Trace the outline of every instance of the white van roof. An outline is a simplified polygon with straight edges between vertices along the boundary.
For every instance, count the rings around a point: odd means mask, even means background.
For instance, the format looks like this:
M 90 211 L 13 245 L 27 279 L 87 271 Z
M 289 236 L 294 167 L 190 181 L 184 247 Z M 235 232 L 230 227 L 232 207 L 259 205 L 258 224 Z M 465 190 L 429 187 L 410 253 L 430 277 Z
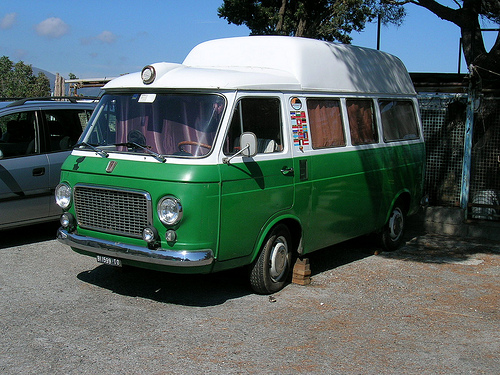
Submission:
M 281 36 L 252 36 L 212 40 L 202 43 L 193 48 L 182 64 L 162 63 L 152 64 L 156 71 L 156 77 L 153 83 L 147 85 L 143 83 L 139 73 L 129 74 L 116 79 L 107 84 L 103 89 L 130 88 L 222 89 L 319 91 L 349 93 L 415 94 L 414 86 L 403 63 L 393 55 L 371 49 L 322 41 L 313 39 Z

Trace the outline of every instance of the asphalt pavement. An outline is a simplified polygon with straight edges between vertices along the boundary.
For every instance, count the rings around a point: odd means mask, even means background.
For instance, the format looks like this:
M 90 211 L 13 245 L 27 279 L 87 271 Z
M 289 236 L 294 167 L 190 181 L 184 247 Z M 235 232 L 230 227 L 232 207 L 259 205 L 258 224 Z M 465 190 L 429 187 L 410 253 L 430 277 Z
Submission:
M 57 224 L 47 224 L 0 232 L 0 374 L 301 374 L 500 374 L 500 286 L 500 247 L 499 243 L 425 234 L 414 228 L 409 233 L 406 246 L 393 253 L 379 253 L 370 238 L 357 239 L 316 252 L 309 257 L 313 280 L 307 287 L 291 284 L 271 297 L 253 294 L 248 286 L 245 272 L 241 269 L 210 275 L 177 275 L 141 270 L 122 270 L 96 263 L 95 259 L 77 254 L 54 239 Z

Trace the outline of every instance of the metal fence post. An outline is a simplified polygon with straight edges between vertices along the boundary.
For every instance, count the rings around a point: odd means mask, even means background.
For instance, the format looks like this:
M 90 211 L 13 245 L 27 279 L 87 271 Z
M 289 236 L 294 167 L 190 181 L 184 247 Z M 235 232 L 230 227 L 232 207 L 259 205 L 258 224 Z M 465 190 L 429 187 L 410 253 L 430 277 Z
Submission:
M 469 83 L 465 126 L 464 149 L 463 162 L 461 186 L 460 207 L 465 211 L 465 220 L 468 216 L 468 209 L 470 186 L 472 151 L 474 117 L 474 108 L 476 95 L 476 91 L 474 86 L 472 74 L 472 66 L 470 69 L 470 79 Z

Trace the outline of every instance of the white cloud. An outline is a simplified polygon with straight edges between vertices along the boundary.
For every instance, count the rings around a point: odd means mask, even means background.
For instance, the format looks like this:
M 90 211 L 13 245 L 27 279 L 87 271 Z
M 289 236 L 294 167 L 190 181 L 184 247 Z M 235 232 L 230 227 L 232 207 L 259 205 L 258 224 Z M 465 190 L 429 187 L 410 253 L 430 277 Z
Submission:
M 114 43 L 117 37 L 116 36 L 116 35 L 109 31 L 106 30 L 104 31 L 96 37 L 99 40 L 104 43 L 110 44 Z
M 111 32 L 106 30 L 107 31 L 104 31 L 100 34 L 96 36 L 88 37 L 84 37 L 80 38 L 80 43 L 85 46 L 90 45 L 94 43 L 99 42 L 107 44 L 112 44 L 116 41 L 117 37 L 114 33 Z
M 0 28 L 3 29 L 8 29 L 12 27 L 16 21 L 17 15 L 17 13 L 7 13 L 0 21 Z
M 40 36 L 45 36 L 49 38 L 58 38 L 68 33 L 69 31 L 69 26 L 63 21 L 59 18 L 55 17 L 52 17 L 45 20 L 38 24 L 35 28 L 37 32 Z

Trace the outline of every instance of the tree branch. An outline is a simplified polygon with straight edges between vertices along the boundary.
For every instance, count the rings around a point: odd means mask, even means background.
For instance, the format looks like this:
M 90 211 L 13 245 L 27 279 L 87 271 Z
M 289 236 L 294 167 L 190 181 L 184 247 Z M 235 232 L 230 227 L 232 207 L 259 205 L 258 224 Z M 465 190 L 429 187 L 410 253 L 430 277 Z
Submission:
M 462 22 L 462 9 L 459 5 L 456 0 L 453 1 L 459 6 L 459 9 L 454 9 L 443 5 L 433 0 L 387 0 L 383 2 L 388 4 L 402 6 L 408 4 L 413 4 L 427 9 L 438 16 L 440 18 L 449 21 L 458 25 L 459 27 Z

